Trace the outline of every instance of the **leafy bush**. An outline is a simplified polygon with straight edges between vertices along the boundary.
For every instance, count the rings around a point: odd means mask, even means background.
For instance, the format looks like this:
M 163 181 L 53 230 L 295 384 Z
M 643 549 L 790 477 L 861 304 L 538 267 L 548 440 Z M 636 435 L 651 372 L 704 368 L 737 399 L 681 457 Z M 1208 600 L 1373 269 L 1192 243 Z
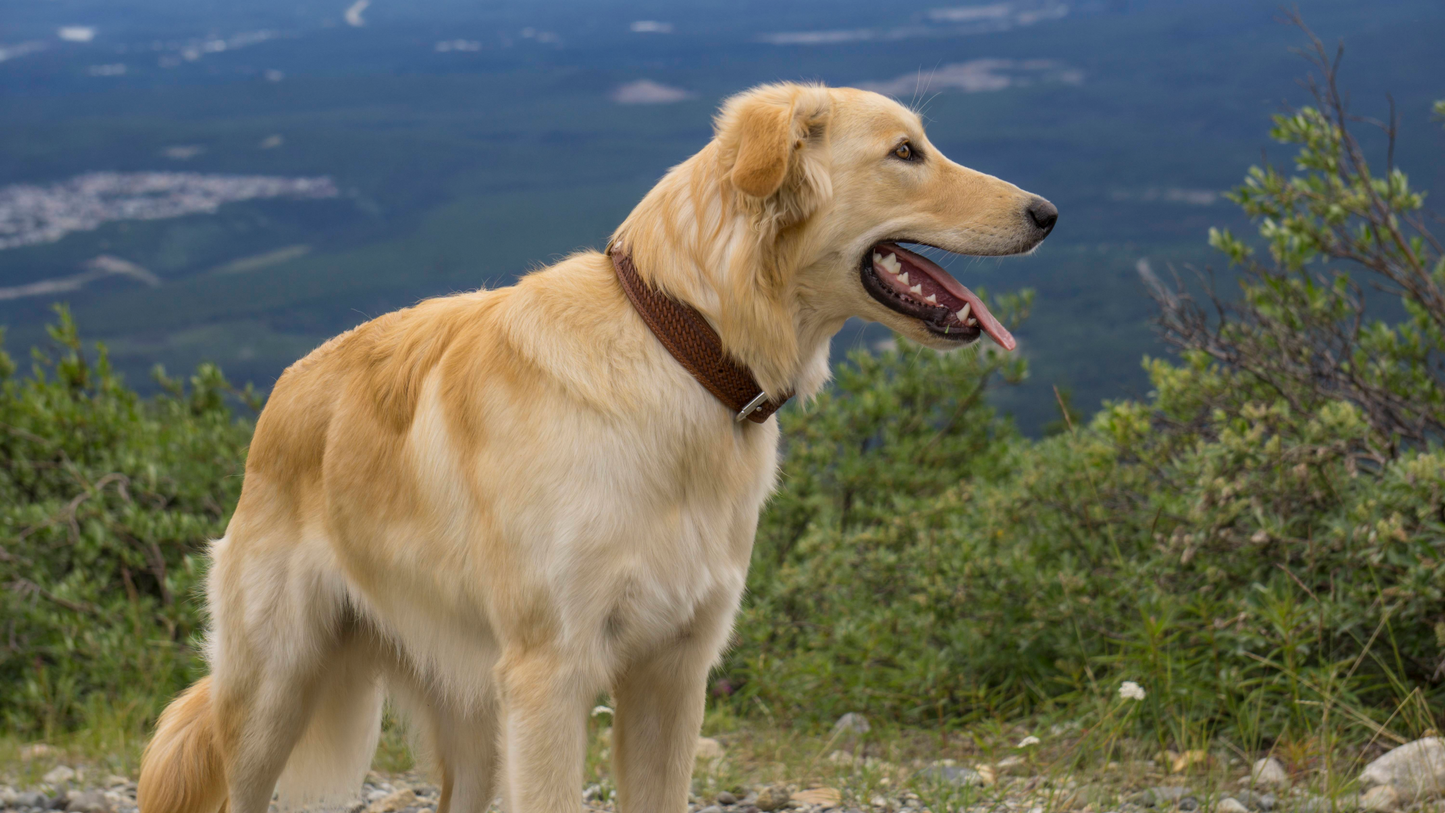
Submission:
M 784 416 L 788 446 L 781 490 L 760 531 L 757 556 L 738 641 L 716 690 L 741 708 L 806 719 L 860 710 L 917 724 L 1068 708 L 1076 714 L 1129 679 L 1146 685 L 1149 700 L 1135 720 L 1168 748 L 1220 733 L 1247 747 L 1265 740 L 1317 736 L 1323 731 L 1370 736 L 1407 701 L 1417 711 L 1445 698 L 1445 451 L 1441 451 L 1445 259 L 1419 214 L 1423 198 L 1394 166 L 1376 179 L 1352 135 L 1331 61 L 1316 40 L 1320 106 L 1278 117 L 1274 137 L 1300 146 L 1295 175 L 1255 168 L 1233 198 L 1257 220 L 1272 262 L 1255 262 L 1249 246 L 1217 231 L 1210 240 L 1244 268 L 1241 296 L 1206 311 L 1184 291 L 1153 282 L 1165 336 L 1182 350 L 1178 361 L 1144 360 L 1154 388 L 1147 401 L 1108 404 L 1087 426 L 1075 426 L 1062 397 L 1066 431 L 1038 442 L 975 430 L 950 468 L 921 474 L 936 423 L 914 421 L 929 405 L 912 403 L 897 422 L 862 423 L 844 418 L 899 400 L 892 392 L 916 370 L 971 378 L 973 362 L 919 351 L 852 360 L 824 417 Z M 1370 278 L 1403 303 L 1405 320 L 1392 325 L 1368 313 L 1353 271 Z M 1440 726 L 1429 711 L 1393 717 L 1416 731 Z M 865 488 L 868 510 L 846 509 Z
M 190 641 L 200 625 L 201 600 L 197 593 L 206 541 L 221 534 L 238 495 L 250 425 L 235 419 L 225 396 L 236 394 L 214 366 L 203 365 L 191 379 L 189 390 L 160 374 L 165 394 L 143 401 L 113 374 L 103 346 L 88 360 L 70 316 L 63 308 L 51 332 L 58 354 L 36 351 L 32 376 L 17 380 L 14 361 L 0 352 L 0 585 L 0 642 L 0 710 L 8 730 L 29 735 L 46 734 L 101 717 L 147 718 L 192 676 L 198 664 Z

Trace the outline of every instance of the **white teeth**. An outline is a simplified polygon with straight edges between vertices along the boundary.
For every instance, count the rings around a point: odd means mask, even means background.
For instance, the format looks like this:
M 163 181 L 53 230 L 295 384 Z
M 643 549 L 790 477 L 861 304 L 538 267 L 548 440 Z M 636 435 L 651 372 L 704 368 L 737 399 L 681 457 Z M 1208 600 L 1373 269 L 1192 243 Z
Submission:
M 971 309 L 971 303 L 966 303 L 962 309 L 957 312 L 957 318 L 962 322 L 966 322 L 969 320 Z
M 924 299 L 931 304 L 937 304 L 937 299 L 936 295 L 931 294 Z
M 910 288 L 910 293 L 921 296 L 922 292 L 921 284 L 919 285 L 915 285 Z
M 899 281 L 906 285 L 909 284 L 909 276 L 906 272 L 904 273 L 898 274 Z
M 967 320 L 967 324 L 971 326 L 977 326 L 978 323 L 976 319 L 972 318 Z
M 882 255 L 878 252 L 874 252 L 872 255 L 872 260 L 874 264 L 883 264 L 883 260 Z
M 900 265 L 899 261 L 895 255 L 890 254 L 883 257 L 881 263 L 891 274 L 898 274 L 900 269 Z

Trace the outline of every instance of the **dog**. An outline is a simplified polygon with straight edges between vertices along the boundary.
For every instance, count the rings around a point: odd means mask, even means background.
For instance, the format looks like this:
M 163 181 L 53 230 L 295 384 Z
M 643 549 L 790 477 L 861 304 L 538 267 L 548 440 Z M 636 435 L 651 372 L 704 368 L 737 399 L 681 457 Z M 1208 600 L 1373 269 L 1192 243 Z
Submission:
M 284 806 L 354 796 L 375 753 L 385 696 L 406 714 L 441 778 L 439 813 L 482 813 L 499 793 L 508 812 L 580 811 L 588 710 L 602 691 L 615 705 L 613 752 L 619 811 L 685 811 L 709 672 L 726 643 L 744 584 L 759 513 L 774 484 L 779 436 L 776 420 L 743 421 L 669 353 L 622 288 L 612 258 L 585 250 L 501 288 L 438 298 L 372 320 L 327 342 L 283 373 L 258 419 L 236 512 L 210 553 L 208 675 L 166 708 L 143 758 L 138 800 L 143 813 L 264 813 L 278 789 Z M 702 315 L 731 361 L 745 368 L 768 397 L 810 397 L 829 379 L 829 340 L 851 316 L 873 320 L 929 348 L 956 348 L 987 337 L 1011 350 L 1015 341 L 976 296 L 929 260 L 896 244 L 921 243 L 964 255 L 1008 255 L 1032 251 L 1053 228 L 1058 211 L 1043 198 L 950 161 L 927 139 L 919 115 L 878 93 L 786 83 L 756 87 L 724 102 L 708 146 L 667 173 L 615 231 L 612 248 L 627 255 L 644 285 Z

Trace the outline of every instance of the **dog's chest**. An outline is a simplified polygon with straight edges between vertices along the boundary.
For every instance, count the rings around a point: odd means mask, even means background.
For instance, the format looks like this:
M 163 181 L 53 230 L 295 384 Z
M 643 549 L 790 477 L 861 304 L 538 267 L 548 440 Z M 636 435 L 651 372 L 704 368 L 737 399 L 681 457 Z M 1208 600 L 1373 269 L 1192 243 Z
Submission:
M 592 450 L 594 478 L 583 487 L 591 493 L 556 537 L 552 565 L 561 597 L 581 613 L 567 615 L 626 646 L 645 646 L 652 640 L 684 634 L 695 619 L 722 607 L 730 614 L 743 588 L 759 511 L 772 486 L 776 462 L 776 426 L 747 426 L 720 438 L 619 438 L 611 449 L 602 444 Z

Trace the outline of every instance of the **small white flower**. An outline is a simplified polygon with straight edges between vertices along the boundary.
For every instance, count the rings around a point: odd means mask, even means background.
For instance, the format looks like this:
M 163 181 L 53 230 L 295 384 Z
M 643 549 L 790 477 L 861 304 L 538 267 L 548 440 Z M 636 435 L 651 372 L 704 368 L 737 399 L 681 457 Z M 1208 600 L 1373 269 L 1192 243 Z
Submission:
M 1119 696 L 1124 699 L 1129 699 L 1137 701 L 1141 701 L 1145 698 L 1146 694 L 1145 690 L 1138 684 L 1132 681 L 1124 681 L 1120 687 L 1119 692 Z
M 598 705 L 591 710 L 590 717 L 596 717 L 600 714 L 604 714 L 613 715 L 614 713 L 613 709 L 604 705 Z
M 1038 745 L 1042 742 L 1038 737 L 1031 735 L 1022 739 L 1017 746 L 1019 748 L 1024 748 Z

